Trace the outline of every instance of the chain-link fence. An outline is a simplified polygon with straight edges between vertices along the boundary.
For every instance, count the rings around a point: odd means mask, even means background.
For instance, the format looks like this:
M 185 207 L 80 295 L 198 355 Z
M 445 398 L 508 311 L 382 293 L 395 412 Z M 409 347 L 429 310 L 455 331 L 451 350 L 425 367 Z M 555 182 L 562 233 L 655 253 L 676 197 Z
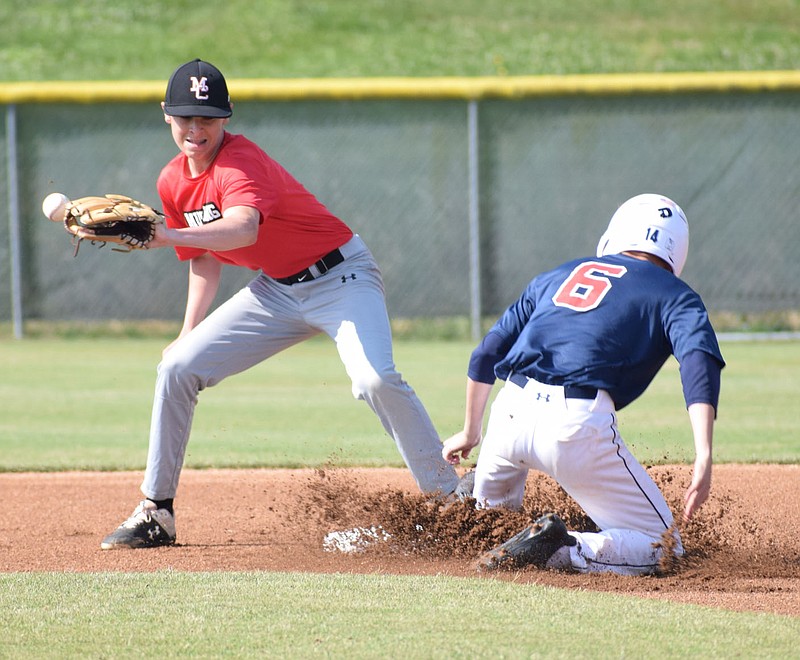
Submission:
M 683 277 L 701 293 L 712 311 L 753 312 L 800 309 L 800 239 L 794 223 L 800 192 L 799 92 L 567 96 L 477 101 L 477 171 L 470 172 L 468 102 L 457 100 L 406 100 L 238 102 L 229 128 L 258 142 L 368 242 L 384 272 L 390 312 L 394 317 L 469 316 L 475 304 L 471 284 L 470 235 L 470 174 L 477 174 L 480 261 L 480 312 L 492 316 L 512 301 L 535 273 L 570 257 L 591 254 L 611 214 L 622 201 L 641 192 L 659 192 L 674 198 L 686 211 L 691 227 L 690 257 Z M 66 234 L 43 218 L 39 203 L 48 192 L 61 191 L 72 197 L 116 191 L 158 204 L 154 183 L 159 170 L 177 151 L 156 103 L 41 104 L 17 105 L 15 142 L 19 193 L 21 302 L 25 320 L 181 319 L 184 305 L 186 269 L 169 249 L 121 254 L 84 244 L 76 258 Z M 0 280 L 11 282 L 10 224 L 0 224 Z M 253 273 L 226 269 L 218 301 L 240 287 Z M 0 206 L 9 208 L 8 157 L 0 159 Z M 9 283 L 0 289 L 0 322 L 11 318 L 13 298 Z M 8 123 L 2 133 L 3 154 L 9 153 Z

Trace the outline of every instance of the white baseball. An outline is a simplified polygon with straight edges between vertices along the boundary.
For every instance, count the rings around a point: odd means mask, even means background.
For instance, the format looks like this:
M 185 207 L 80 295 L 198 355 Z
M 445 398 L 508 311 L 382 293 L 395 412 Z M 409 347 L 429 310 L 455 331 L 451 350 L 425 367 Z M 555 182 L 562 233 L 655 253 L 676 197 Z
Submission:
M 66 206 L 70 200 L 62 193 L 55 192 L 46 196 L 42 203 L 42 211 L 46 217 L 55 222 L 62 222 L 66 214 Z

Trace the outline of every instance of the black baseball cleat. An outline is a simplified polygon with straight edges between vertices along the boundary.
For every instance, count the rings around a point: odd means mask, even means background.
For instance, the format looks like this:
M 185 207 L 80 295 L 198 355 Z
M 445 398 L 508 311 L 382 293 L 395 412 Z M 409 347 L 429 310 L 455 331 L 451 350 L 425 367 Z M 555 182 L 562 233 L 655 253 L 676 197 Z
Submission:
M 148 548 L 174 544 L 176 540 L 176 532 L 174 515 L 165 509 L 158 509 L 155 503 L 149 500 L 143 500 L 136 508 L 131 516 L 101 542 L 101 549 L 105 550 L 121 548 Z
M 555 514 L 551 513 L 539 518 L 536 522 L 497 547 L 483 554 L 476 562 L 477 571 L 488 571 L 504 568 L 519 568 L 530 563 L 538 568 L 544 568 L 547 562 L 558 549 L 565 546 L 573 546 L 577 543 L 576 539 L 569 535 L 565 523 Z

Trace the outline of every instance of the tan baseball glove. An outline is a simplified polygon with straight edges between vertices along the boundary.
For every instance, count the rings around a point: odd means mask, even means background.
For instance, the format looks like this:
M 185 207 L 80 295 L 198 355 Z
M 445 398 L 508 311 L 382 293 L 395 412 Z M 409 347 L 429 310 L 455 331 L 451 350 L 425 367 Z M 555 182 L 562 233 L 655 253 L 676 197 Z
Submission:
M 107 243 L 112 243 L 120 246 L 114 250 L 128 252 L 135 249 L 147 249 L 155 234 L 155 226 L 165 220 L 163 214 L 150 206 L 124 195 L 107 194 L 103 196 L 88 196 L 69 201 L 65 206 L 64 225 L 69 233 L 77 237 L 76 252 L 81 241 L 88 240 L 94 245 L 101 247 Z M 90 236 L 77 236 L 81 229 L 90 231 Z

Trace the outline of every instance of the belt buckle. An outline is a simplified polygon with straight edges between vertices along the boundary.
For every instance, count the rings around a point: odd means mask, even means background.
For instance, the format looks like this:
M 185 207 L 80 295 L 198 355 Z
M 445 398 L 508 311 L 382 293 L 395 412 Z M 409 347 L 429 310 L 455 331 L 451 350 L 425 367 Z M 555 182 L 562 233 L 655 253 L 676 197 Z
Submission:
M 325 274 L 329 269 L 326 264 L 323 257 L 312 266 L 317 268 L 319 275 L 315 276 L 318 277 Z
M 346 260 L 338 247 L 324 256 L 314 264 L 320 272 L 320 275 L 327 273 L 332 268 Z M 326 260 L 331 259 L 333 263 L 329 267 Z

